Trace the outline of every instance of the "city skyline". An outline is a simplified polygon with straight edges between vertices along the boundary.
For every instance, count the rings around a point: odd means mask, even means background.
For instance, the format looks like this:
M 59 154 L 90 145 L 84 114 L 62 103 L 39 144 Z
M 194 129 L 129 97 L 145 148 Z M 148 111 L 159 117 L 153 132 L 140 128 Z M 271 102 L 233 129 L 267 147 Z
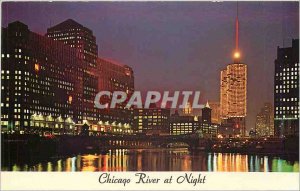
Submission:
M 99 48 L 99 55 L 115 59 L 132 67 L 135 72 L 136 80 L 136 89 L 144 91 L 151 89 L 160 90 L 177 90 L 181 89 L 200 90 L 203 104 L 206 100 L 219 101 L 219 73 L 222 68 L 232 61 L 232 52 L 234 48 L 234 37 L 235 11 L 236 3 L 215 3 L 195 2 L 196 7 L 191 3 L 126 3 L 123 8 L 122 3 L 114 3 L 104 2 L 87 4 L 81 3 L 72 5 L 72 8 L 79 11 L 88 8 L 90 13 L 77 14 L 63 3 L 56 2 L 51 4 L 45 3 L 3 3 L 3 11 L 2 26 L 6 26 L 7 24 L 16 20 L 22 20 L 33 31 L 44 35 L 51 22 L 52 26 L 70 18 L 75 20 L 91 29 L 95 34 Z M 293 38 L 298 38 L 298 11 L 296 3 L 281 2 L 277 3 L 247 3 L 241 2 L 239 6 L 240 12 L 240 44 L 242 59 L 249 66 L 248 109 L 249 113 L 247 123 L 248 131 L 255 123 L 255 117 L 263 102 L 273 100 L 273 85 L 274 63 L 276 56 L 276 46 L 282 46 L 282 36 Z M 31 9 L 42 10 L 49 7 L 52 17 L 46 18 L 43 11 L 36 13 Z M 98 15 L 94 22 L 100 20 L 99 25 L 88 19 L 88 14 Z M 273 10 L 283 9 L 277 16 L 282 18 L 273 19 Z M 206 44 L 207 31 L 214 37 Z M 261 99 L 257 99 L 254 95 L 257 91 L 262 92 Z M 256 13 L 256 11 L 260 11 L 255 20 L 248 16 Z M 98 8 L 106 10 L 103 14 L 94 12 Z M 218 24 L 222 27 L 224 34 L 215 29 Z M 40 15 L 40 21 L 34 20 L 32 16 Z M 21 6 L 24 11 L 18 13 L 13 10 L 19 10 Z M 134 15 L 141 15 L 142 19 L 133 18 Z M 284 34 L 274 34 L 281 29 Z M 196 19 L 197 16 L 207 16 L 202 19 Z M 56 9 L 57 14 L 52 14 L 53 9 Z M 285 40 L 289 42 L 284 46 L 289 46 L 291 40 Z M 143 19 L 150 21 L 149 26 Z M 157 19 L 159 14 L 163 20 Z M 218 46 L 221 41 L 224 46 Z M 210 63 L 210 68 L 204 63 Z M 188 16 L 182 17 L 185 12 Z M 193 43 L 195 37 L 199 38 Z M 203 68 L 208 69 L 202 73 Z M 136 8 L 142 8 L 139 12 Z M 253 26 L 259 27 L 253 30 Z M 146 10 L 147 16 L 143 15 Z M 176 11 L 180 16 L 175 15 Z M 150 10 L 155 10 L 152 14 Z M 158 67 L 163 68 L 158 71 Z M 177 76 L 173 76 L 176 71 Z M 213 36 L 214 32 L 218 34 Z

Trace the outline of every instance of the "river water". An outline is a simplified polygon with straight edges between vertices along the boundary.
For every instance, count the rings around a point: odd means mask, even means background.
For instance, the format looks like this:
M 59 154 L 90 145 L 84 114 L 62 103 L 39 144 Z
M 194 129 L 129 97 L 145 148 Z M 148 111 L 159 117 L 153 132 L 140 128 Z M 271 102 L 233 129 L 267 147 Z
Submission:
M 52 158 L 48 161 L 34 162 L 20 162 L 17 164 L 2 164 L 2 171 L 84 171 L 214 171 L 237 172 L 299 172 L 299 158 L 293 159 L 287 156 L 258 155 L 223 153 L 191 153 L 186 149 L 182 148 L 178 149 L 137 149 L 125 150 L 127 149 L 110 150 L 106 153 L 98 154 L 90 154 L 78 155 L 71 157 L 62 157 Z

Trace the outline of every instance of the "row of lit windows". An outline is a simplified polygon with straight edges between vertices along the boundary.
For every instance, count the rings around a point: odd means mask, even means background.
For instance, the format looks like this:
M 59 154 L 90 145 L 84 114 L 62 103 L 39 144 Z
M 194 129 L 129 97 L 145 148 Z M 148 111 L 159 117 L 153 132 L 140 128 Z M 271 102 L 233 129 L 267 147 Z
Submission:
M 296 67 L 294 68 L 283 68 L 283 71 L 297 71 L 299 69 Z M 299 64 L 297 63 L 294 65 L 297 66 Z
M 171 128 L 192 128 L 195 126 L 191 125 L 172 125 L 171 123 Z
M 295 85 L 276 85 L 276 89 L 283 89 L 288 88 L 286 89 L 291 88 L 297 88 L 298 87 L 296 83 Z
M 276 107 L 276 110 L 297 110 L 297 112 L 299 108 L 298 107 L 294 107 L 293 106 L 289 107 Z
M 298 110 L 292 111 L 294 110 L 290 110 L 286 111 L 276 111 L 276 114 L 297 114 L 298 112 Z
M 8 117 L 8 115 L 1 115 L 1 119 L 4 118 L 2 119 L 7 119 Z
M 299 99 L 297 98 L 280 98 L 279 101 L 287 102 L 292 101 L 296 101 Z
M 281 90 L 277 90 L 274 92 L 279 93 L 289 93 L 290 91 L 290 89 L 285 90 L 285 89 Z
M 298 76 L 296 76 L 298 75 L 294 76 L 288 77 L 290 76 L 284 77 L 280 77 L 280 80 L 288 80 L 292 79 L 290 80 L 297 79 Z
M 279 73 L 279 74 L 279 76 L 289 76 L 298 75 L 298 72 L 294 72 L 290 71 L 292 72 L 289 72 L 285 73 L 287 72 Z M 276 74 L 277 74 L 278 74 L 277 72 Z M 278 75 L 276 75 L 277 77 Z
M 10 54 L 6 54 L 6 57 L 9 58 L 10 56 Z M 2 58 L 5 58 L 5 54 L 2 54 Z
M 292 119 L 297 119 L 300 117 L 297 115 L 291 115 L 285 116 L 287 115 L 279 116 L 281 115 L 275 115 L 275 118 L 280 119 L 281 119 L 282 116 L 283 119 L 294 118 Z
M 11 72 L 8 70 L 1 70 L 1 74 L 5 74 L 5 73 L 9 74 Z
M 2 59 L 3 58 L 8 57 L 6 58 L 10 58 L 10 54 L 1 54 Z M 15 54 L 15 58 L 22 58 L 22 55 L 20 54 Z M 25 60 L 29 60 L 31 58 L 28 56 L 24 56 Z M 35 60 L 37 63 L 37 59 L 32 58 L 34 59 L 32 60 Z M 19 49 L 19 52 L 21 52 L 21 49 Z M 47 56 L 46 59 L 47 61 Z M 15 50 L 17 50 L 16 48 Z
M 3 104 L 5 103 L 1 103 L 1 107 L 9 107 L 9 103 Z
M 172 128 L 171 133 L 178 133 L 185 134 L 193 132 L 192 131 L 192 129 L 173 129 Z

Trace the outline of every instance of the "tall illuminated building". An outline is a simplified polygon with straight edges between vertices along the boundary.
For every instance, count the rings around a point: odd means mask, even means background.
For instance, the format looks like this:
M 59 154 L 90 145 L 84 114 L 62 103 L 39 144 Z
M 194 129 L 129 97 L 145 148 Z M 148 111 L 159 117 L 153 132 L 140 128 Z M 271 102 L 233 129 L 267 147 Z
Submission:
M 257 114 L 256 118 L 256 122 L 255 129 L 256 135 L 263 137 L 266 136 L 273 136 L 274 134 L 274 121 L 273 108 L 271 103 L 265 103 L 263 108 L 261 108 L 261 111 Z
M 114 61 L 102 58 L 98 58 L 97 62 L 98 80 L 98 92 L 103 91 L 108 91 L 112 92 L 117 91 L 121 91 L 126 92 L 128 100 L 131 97 L 134 91 L 134 73 L 131 67 L 118 63 Z M 132 125 L 133 117 L 133 108 L 126 108 L 127 101 L 117 104 L 115 109 L 104 109 L 100 110 L 100 117 L 102 121 L 108 121 L 112 122 L 117 121 L 122 123 L 122 124 L 126 123 L 127 124 Z M 103 96 L 103 103 L 110 103 L 111 97 L 110 98 Z
M 69 46 L 77 50 L 77 56 L 81 61 L 82 68 L 78 68 L 78 73 L 83 73 L 82 79 L 82 84 L 77 84 L 83 86 L 83 91 L 79 93 L 82 94 L 82 100 L 78 101 L 81 103 L 80 110 L 82 110 L 79 123 L 84 120 L 93 121 L 97 121 L 97 115 L 94 106 L 94 99 L 97 92 L 98 82 L 97 71 L 97 67 L 98 47 L 96 43 L 96 38 L 91 30 L 71 19 L 67 20 L 47 29 L 47 33 L 46 36 L 56 41 L 60 41 Z
M 245 131 L 246 125 L 245 118 L 247 114 L 247 65 L 240 61 L 241 55 L 239 47 L 239 28 L 238 13 L 237 11 L 236 24 L 236 32 L 235 45 L 236 45 L 233 57 L 233 63 L 229 64 L 226 68 L 221 71 L 220 78 L 220 100 L 221 112 L 222 124 L 230 125 L 231 128 L 234 128 L 236 133 L 232 136 L 245 136 Z
M 279 137 L 284 136 L 299 135 L 299 39 L 292 39 L 292 47 L 281 48 L 277 47 L 277 57 L 275 61 L 274 91 L 274 114 L 275 136 Z
M 75 123 L 77 123 L 80 110 L 78 108 L 80 104 L 82 87 L 78 85 L 82 83 L 82 74 L 77 71 L 82 69 L 80 61 L 76 55 L 76 50 L 59 42 L 40 35 L 29 30 L 28 26 L 18 21 L 8 24 L 7 28 L 2 28 L 1 71 L 1 128 L 2 132 L 14 132 L 34 134 L 73 134 L 75 130 Z

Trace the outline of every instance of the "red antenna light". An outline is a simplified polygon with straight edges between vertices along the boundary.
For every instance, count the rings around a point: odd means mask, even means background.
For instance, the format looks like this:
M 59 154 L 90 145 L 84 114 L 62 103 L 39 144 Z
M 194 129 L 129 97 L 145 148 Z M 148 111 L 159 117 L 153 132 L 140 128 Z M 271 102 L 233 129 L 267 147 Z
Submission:
M 235 31 L 236 29 L 235 33 L 236 31 L 235 38 L 235 45 L 236 47 L 235 46 L 234 56 L 233 54 L 234 58 L 234 61 L 237 62 L 238 62 L 240 57 L 239 44 L 239 27 L 238 12 L 238 1 L 237 3 L 237 9 L 236 22 Z
M 238 1 L 237 3 L 237 9 L 236 24 L 236 40 L 235 38 L 236 42 L 236 51 L 238 51 L 239 45 L 239 27 L 238 12 Z

